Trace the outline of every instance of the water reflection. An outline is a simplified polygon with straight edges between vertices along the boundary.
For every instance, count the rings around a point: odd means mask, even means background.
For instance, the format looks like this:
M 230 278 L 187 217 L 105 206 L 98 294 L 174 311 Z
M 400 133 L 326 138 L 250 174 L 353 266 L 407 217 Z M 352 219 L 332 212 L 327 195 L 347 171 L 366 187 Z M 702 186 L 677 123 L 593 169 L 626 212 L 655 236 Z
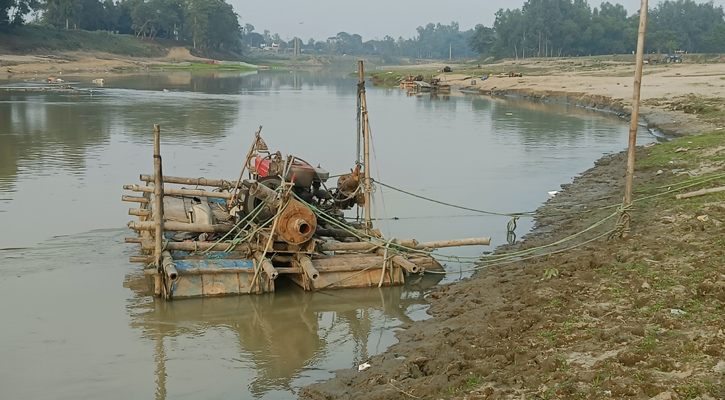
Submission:
M 136 249 L 123 244 L 128 205 L 119 201 L 122 185 L 137 183 L 138 174 L 151 172 L 152 123 L 161 124 L 164 170 L 168 175 L 235 179 L 256 127 L 264 125 L 263 136 L 272 149 L 292 153 L 333 172 L 348 171 L 355 159 L 355 76 L 348 76 L 355 66 L 346 72 L 263 71 L 257 74 L 208 74 L 188 73 L 105 76 L 104 87 L 93 86 L 89 77 L 66 78 L 80 91 L 0 91 L 0 226 L 13 227 L 0 233 L 0 247 L 25 247 L 21 250 L 0 250 L 0 303 L 13 304 L 31 293 L 39 300 L 3 309 L 4 329 L 0 357 L 12 361 L 0 365 L 0 387 L 11 398 L 40 398 L 51 391 L 64 398 L 145 398 L 156 391 L 158 398 L 231 398 L 245 392 L 264 399 L 287 398 L 299 387 L 331 376 L 335 369 L 351 368 L 395 342 L 393 329 L 408 320 L 424 318 L 426 307 L 421 289 L 394 288 L 303 294 L 295 286 L 272 295 L 157 303 L 148 292 L 137 265 L 126 262 Z M 495 212 L 531 211 L 548 198 L 547 193 L 586 168 L 602 154 L 626 148 L 628 128 L 618 118 L 573 108 L 453 93 L 449 96 L 408 98 L 403 90 L 368 88 L 377 181 L 446 203 Z M 385 236 L 427 241 L 492 235 L 492 248 L 504 242 L 508 217 L 481 217 L 380 187 L 374 196 Z M 451 249 L 450 255 L 477 257 L 485 248 Z M 517 233 L 524 234 L 532 222 L 521 219 Z M 25 89 L 37 89 L 42 83 L 17 83 Z
M 328 291 L 308 293 L 281 278 L 277 283 L 277 292 L 265 295 L 181 300 L 168 302 L 151 298 L 144 277 L 134 274 L 127 276 L 125 286 L 134 290 L 134 296 L 129 299 L 129 311 L 132 316 L 131 326 L 140 330 L 144 338 L 154 342 L 156 367 L 157 399 L 163 399 L 172 393 L 182 392 L 177 386 L 186 384 L 169 376 L 168 369 L 184 368 L 186 363 L 203 354 L 208 346 L 224 348 L 226 360 L 233 360 L 228 367 L 238 370 L 237 380 L 245 381 L 249 393 L 258 398 L 272 394 L 293 393 L 303 385 L 328 376 L 330 370 L 338 368 L 353 368 L 366 359 L 383 351 L 394 342 L 390 329 L 401 324 L 424 318 L 427 307 L 423 292 L 439 280 L 433 277 L 407 287 L 397 287 Z M 168 348 L 183 346 L 186 355 L 177 357 Z M 208 333 L 216 331 L 211 344 Z M 189 358 L 188 354 L 197 352 L 196 356 Z
M 54 93 L 22 93 L 0 92 L 0 187 L 6 190 L 12 190 L 19 171 L 42 171 L 48 175 L 57 170 L 77 172 L 85 169 L 86 158 L 93 148 L 108 142 L 110 126 L 113 118 L 105 113 L 99 113 L 97 108 L 91 106 L 76 106 L 77 99 L 69 99 L 68 94 Z

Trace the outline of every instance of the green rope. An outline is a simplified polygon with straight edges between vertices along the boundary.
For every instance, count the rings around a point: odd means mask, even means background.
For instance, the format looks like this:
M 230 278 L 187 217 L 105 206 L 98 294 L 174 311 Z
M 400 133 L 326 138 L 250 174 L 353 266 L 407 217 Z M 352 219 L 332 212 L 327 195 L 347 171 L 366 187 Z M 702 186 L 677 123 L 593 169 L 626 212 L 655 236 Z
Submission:
M 380 185 L 399 192 L 424 200 L 454 208 L 485 214 L 490 215 L 504 216 L 517 217 L 525 216 L 530 217 L 534 217 L 535 212 L 507 213 L 499 213 L 476 209 L 457 205 L 426 197 L 409 192 L 386 184 L 378 181 L 374 183 L 376 183 Z

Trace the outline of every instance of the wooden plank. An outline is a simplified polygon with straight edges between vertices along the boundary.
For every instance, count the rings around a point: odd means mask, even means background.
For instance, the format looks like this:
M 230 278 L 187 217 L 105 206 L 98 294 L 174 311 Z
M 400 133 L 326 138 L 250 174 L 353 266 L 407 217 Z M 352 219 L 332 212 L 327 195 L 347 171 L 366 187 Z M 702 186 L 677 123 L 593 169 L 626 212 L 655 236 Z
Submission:
M 123 195 L 122 197 L 122 201 L 131 202 L 135 202 L 145 204 L 150 202 L 150 199 L 147 197 L 131 196 Z
M 721 187 L 719 187 L 706 189 L 702 189 L 700 190 L 682 194 L 675 195 L 677 199 L 684 199 L 689 198 L 696 197 L 712 193 L 720 192 L 725 191 L 725 186 Z
M 152 212 L 150 209 L 145 209 L 131 208 L 128 210 L 128 214 L 131 215 L 138 216 L 142 216 L 146 217 L 151 216 Z

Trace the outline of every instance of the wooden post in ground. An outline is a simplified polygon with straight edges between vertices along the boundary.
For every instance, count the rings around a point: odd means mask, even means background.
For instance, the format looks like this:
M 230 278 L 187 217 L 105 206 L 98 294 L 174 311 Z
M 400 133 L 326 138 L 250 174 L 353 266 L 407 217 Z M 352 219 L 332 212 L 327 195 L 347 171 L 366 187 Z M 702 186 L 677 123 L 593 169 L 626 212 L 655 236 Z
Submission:
M 635 158 L 636 136 L 638 124 L 641 82 L 642 78 L 643 68 L 644 45 L 647 16 L 648 0 L 641 0 L 641 6 L 636 58 L 633 98 L 629 139 L 626 176 L 625 189 L 625 193 L 623 203 L 625 209 L 630 206 L 632 202 L 633 180 Z M 630 228 L 630 218 L 625 218 L 623 228 L 620 237 L 625 238 L 628 236 Z
M 160 153 L 160 126 L 154 123 L 154 172 L 155 176 L 154 183 L 155 211 L 154 213 L 155 231 L 155 241 L 154 258 L 159 275 L 163 278 L 162 261 L 164 212 L 163 209 L 163 184 L 162 161 Z M 165 290 L 162 290 L 162 295 L 166 296 Z M 162 287 L 164 286 L 162 282 Z

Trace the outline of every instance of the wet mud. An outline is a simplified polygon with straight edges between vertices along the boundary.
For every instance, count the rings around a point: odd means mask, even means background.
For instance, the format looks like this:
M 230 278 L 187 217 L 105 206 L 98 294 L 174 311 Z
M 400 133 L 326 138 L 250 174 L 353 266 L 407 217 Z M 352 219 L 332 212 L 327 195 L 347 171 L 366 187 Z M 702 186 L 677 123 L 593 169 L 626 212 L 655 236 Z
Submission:
M 723 244 L 725 208 L 717 198 L 687 203 L 674 201 L 674 194 L 637 203 L 631 214 L 631 231 L 626 239 L 620 238 L 617 222 L 625 184 L 626 153 L 605 156 L 539 209 L 535 227 L 519 244 L 498 248 L 497 253 L 512 253 L 547 245 L 581 232 L 586 232 L 563 244 L 545 249 L 539 257 L 522 256 L 518 261 L 490 266 L 470 279 L 441 287 L 429 296 L 433 318 L 406 326 L 398 335 L 399 342 L 385 353 L 369 359 L 370 369 L 337 371 L 337 378 L 303 388 L 299 395 L 303 399 L 436 399 L 455 398 L 478 399 L 534 399 L 605 398 L 646 399 L 725 398 L 723 350 L 725 289 L 725 248 Z M 667 190 L 677 171 L 670 161 L 671 171 L 649 166 L 635 170 L 635 199 L 647 197 L 646 189 L 659 193 Z M 592 100 L 591 107 L 616 109 L 602 100 Z M 637 160 L 648 160 L 650 149 L 638 148 Z M 719 136 L 720 147 L 704 151 L 724 153 L 725 138 Z M 603 219 L 602 225 L 586 230 Z M 701 124 L 692 129 L 706 130 Z

